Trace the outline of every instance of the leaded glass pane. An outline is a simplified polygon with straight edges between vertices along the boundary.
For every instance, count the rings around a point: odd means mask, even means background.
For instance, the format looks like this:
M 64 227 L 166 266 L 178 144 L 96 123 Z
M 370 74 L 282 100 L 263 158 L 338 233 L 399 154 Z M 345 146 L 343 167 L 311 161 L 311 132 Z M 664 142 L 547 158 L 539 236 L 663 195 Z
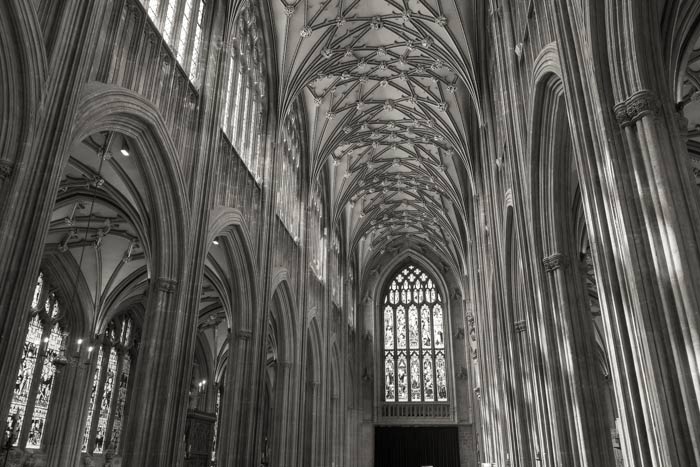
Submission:
M 148 14 L 151 19 L 154 23 L 157 23 L 158 19 L 158 11 L 160 3 L 160 0 L 150 0 L 148 6 Z
M 396 341 L 397 349 L 406 349 L 406 336 L 407 332 L 406 325 L 406 314 L 404 306 L 399 306 L 396 311 Z
M 98 422 L 95 438 L 95 453 L 102 453 L 106 446 L 104 445 L 108 420 L 109 420 L 112 396 L 114 388 L 117 366 L 117 355 L 116 351 L 113 347 L 110 351 L 102 397 Z
M 394 366 L 394 360 L 393 356 L 391 352 L 387 352 L 385 358 L 385 400 L 390 402 L 395 400 L 395 389 Z
M 82 452 L 87 452 L 90 431 L 94 412 L 98 386 L 101 374 L 102 364 L 102 348 L 100 347 L 98 351 L 96 366 L 94 372 L 93 381 L 88 409 L 82 448 Z
M 12 426 L 12 415 L 16 414 L 18 417 L 18 430 L 14 445 L 18 444 L 19 437 L 30 393 L 31 385 L 39 351 L 43 330 L 39 315 L 35 315 L 29 324 L 27 336 L 25 340 L 22 356 L 9 413 L 8 416 L 8 426 Z
M 417 349 L 419 346 L 419 326 L 418 311 L 416 305 L 411 305 L 409 308 L 409 319 L 408 323 L 409 329 L 409 344 L 411 349 Z
M 436 304 L 433 308 L 433 322 L 434 332 L 435 348 L 444 348 L 443 318 L 442 308 L 440 304 Z
M 385 345 L 385 349 L 394 349 L 394 335 L 393 331 L 394 327 L 393 318 L 393 309 L 387 305 L 384 312 L 384 325 L 385 333 L 384 331 Z
M 55 325 L 49 336 L 42 364 L 41 372 L 30 429 L 28 436 L 27 445 L 28 448 L 40 448 L 48 409 L 55 378 L 55 371 L 54 360 L 58 358 L 63 338 L 63 335 L 58 325 Z M 55 306 L 57 309 L 57 302 Z
M 117 395 L 118 399 L 116 405 L 113 426 L 111 436 L 111 444 L 118 452 L 121 436 L 121 431 L 127 397 L 131 361 L 128 354 L 124 356 L 122 366 L 121 372 L 119 376 L 119 385 Z
M 165 42 L 171 45 L 171 41 L 174 27 L 175 16 L 178 0 L 169 0 L 167 7 L 166 16 L 164 25 L 163 36 Z
M 430 308 L 426 305 L 421 306 L 421 326 L 422 348 L 428 348 L 432 347 L 432 336 L 430 324 Z
M 193 0 L 186 0 L 180 30 L 180 34 L 178 44 L 177 59 L 181 64 L 185 59 L 189 36 L 190 22 L 193 14 L 194 2 Z
M 404 352 L 399 352 L 397 366 L 397 378 L 398 382 L 397 387 L 397 396 L 398 401 L 408 401 L 408 386 L 407 363 L 406 356 Z
M 411 352 L 410 360 L 410 364 L 411 394 L 411 401 L 421 401 L 421 379 L 420 364 L 420 360 L 418 352 Z
M 423 373 L 424 391 L 424 395 L 425 401 L 434 401 L 435 397 L 434 387 L 433 368 L 433 361 L 431 353 L 427 351 L 424 351 L 423 356 Z
M 447 401 L 446 375 L 446 365 L 444 352 L 441 351 L 436 353 L 436 369 L 437 391 L 438 401 Z
M 34 311 L 38 309 L 42 291 L 43 289 L 43 274 L 40 273 L 37 279 L 37 284 L 36 284 L 31 306 Z

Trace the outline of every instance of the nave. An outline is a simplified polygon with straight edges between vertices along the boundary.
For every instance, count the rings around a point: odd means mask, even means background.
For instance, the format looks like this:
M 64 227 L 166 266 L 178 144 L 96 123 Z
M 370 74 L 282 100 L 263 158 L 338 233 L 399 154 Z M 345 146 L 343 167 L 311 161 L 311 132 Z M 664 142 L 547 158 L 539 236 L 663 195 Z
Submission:
M 427 467 L 700 467 L 700 249 L 700 2 L 693 0 L 154 0 L 49 1 L 3 0 L 0 4 L 0 373 L 1 467 Z

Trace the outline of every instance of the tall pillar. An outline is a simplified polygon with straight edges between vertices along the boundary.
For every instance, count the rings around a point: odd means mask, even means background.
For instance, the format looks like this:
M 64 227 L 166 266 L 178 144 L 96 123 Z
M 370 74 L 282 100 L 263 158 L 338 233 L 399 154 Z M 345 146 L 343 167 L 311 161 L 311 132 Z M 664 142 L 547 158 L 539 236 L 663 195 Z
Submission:
M 627 465 L 679 466 L 700 465 L 700 314 L 700 253 L 700 223 L 696 190 L 691 185 L 685 145 L 680 137 L 675 106 L 666 90 L 675 88 L 675 83 L 666 83 L 668 65 L 660 49 L 660 10 L 652 3 L 623 0 L 599 5 L 584 14 L 596 15 L 589 37 L 581 37 L 581 7 L 576 1 L 555 1 L 556 27 L 572 131 L 587 218 L 591 220 L 591 242 L 601 294 L 601 305 L 621 422 L 621 433 Z
M 47 418 L 46 434 L 44 442 L 44 448 L 47 454 L 47 467 L 57 467 L 78 465 L 84 433 L 85 416 L 92 383 L 89 370 L 91 365 L 89 352 L 82 351 L 74 354 L 66 359 L 59 359 L 55 362 L 56 368 L 56 374 L 55 389 L 51 397 L 51 402 Z
M 66 2 L 61 16 L 57 21 L 51 58 L 46 73 L 42 96 L 37 109 L 31 109 L 35 117 L 12 167 L 3 162 L 0 172 L 2 187 L 0 203 L 0 284 L 0 332 L 0 366 L 0 420 L 5 420 L 10 403 L 17 369 L 21 356 L 22 346 L 33 290 L 43 251 L 44 240 L 48 231 L 51 213 L 70 144 L 72 122 L 83 87 L 89 76 L 99 35 L 99 30 L 108 2 Z M 41 28 L 38 24 L 21 26 Z
M 187 364 L 191 368 L 192 356 L 191 352 L 196 330 L 196 313 L 183 309 L 181 288 L 177 282 L 171 279 L 159 278 L 151 285 L 139 352 L 139 358 L 135 368 L 133 393 L 123 437 L 124 447 L 124 466 L 133 467 L 148 465 L 168 467 L 181 465 L 184 457 L 184 445 L 181 435 L 184 431 L 187 407 L 187 390 L 189 386 L 189 374 L 183 374 L 182 370 Z

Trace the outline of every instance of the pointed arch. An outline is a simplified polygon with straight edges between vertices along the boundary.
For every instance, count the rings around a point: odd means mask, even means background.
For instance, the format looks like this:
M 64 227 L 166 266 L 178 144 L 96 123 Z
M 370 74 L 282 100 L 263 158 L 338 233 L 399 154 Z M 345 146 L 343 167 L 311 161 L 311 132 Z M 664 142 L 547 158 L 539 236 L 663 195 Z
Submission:
M 149 196 L 150 208 L 150 233 L 154 247 L 153 256 L 154 276 L 176 280 L 184 268 L 178 251 L 186 245 L 186 224 L 191 217 L 185 184 L 178 160 L 178 153 L 165 123 L 157 109 L 151 102 L 134 92 L 121 87 L 92 82 L 86 85 L 77 109 L 72 141 L 81 141 L 93 133 L 109 130 L 117 131 L 132 139 L 138 153 L 148 155 L 139 159 Z

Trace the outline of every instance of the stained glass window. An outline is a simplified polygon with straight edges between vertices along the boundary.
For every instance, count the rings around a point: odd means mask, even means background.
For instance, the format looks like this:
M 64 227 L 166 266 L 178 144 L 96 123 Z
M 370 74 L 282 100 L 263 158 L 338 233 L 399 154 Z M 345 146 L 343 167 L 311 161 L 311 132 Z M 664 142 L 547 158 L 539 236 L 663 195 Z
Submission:
M 444 316 L 441 295 L 432 279 L 419 268 L 413 265 L 408 265 L 397 273 L 391 281 L 383 298 L 383 302 L 384 382 L 384 399 L 388 402 L 447 402 L 446 364 L 445 355 Z
M 12 431 L 13 445 L 25 448 L 40 448 L 46 422 L 46 418 L 55 381 L 55 368 L 54 361 L 59 358 L 66 335 L 61 324 L 61 310 L 58 297 L 45 284 L 43 274 L 39 274 L 32 299 L 30 320 L 28 327 L 7 420 L 7 434 Z
M 110 322 L 103 336 L 102 346 L 96 356 L 96 363 L 92 391 L 87 414 L 82 452 L 100 454 L 111 448 L 116 452 L 120 450 L 123 431 L 126 420 L 132 362 L 136 332 L 132 318 L 127 314 L 119 317 Z

